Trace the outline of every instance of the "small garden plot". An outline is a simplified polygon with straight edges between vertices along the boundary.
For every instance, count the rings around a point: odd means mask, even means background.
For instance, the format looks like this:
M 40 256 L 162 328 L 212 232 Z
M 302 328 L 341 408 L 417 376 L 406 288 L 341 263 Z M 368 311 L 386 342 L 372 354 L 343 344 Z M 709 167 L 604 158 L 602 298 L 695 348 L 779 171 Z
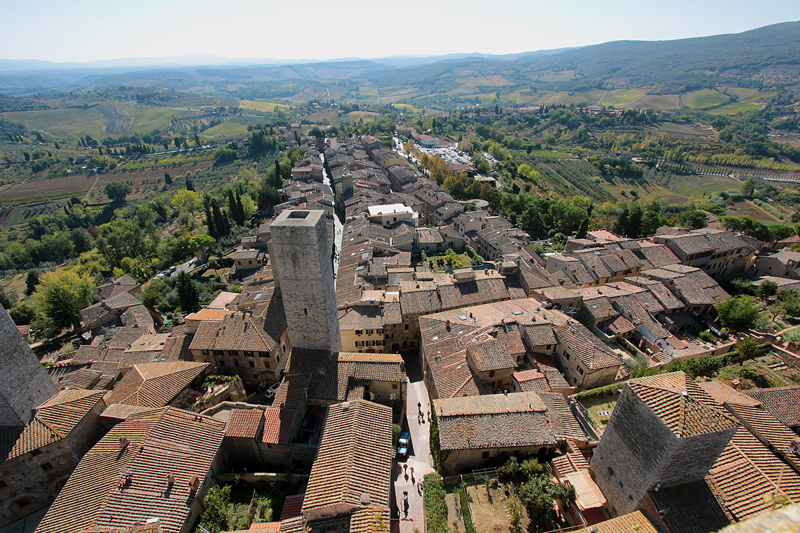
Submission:
M 469 485 L 466 488 L 473 514 L 475 532 L 511 533 L 512 529 L 505 507 L 499 493 L 498 489 L 491 487 L 488 490 L 485 485 Z

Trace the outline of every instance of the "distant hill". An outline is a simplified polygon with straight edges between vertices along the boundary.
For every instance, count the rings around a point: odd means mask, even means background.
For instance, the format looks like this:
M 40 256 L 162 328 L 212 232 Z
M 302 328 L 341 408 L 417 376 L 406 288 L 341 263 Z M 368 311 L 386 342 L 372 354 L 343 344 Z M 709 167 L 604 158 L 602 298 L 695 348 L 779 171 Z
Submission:
M 649 83 L 687 77 L 708 71 L 715 72 L 737 71 L 736 75 L 744 75 L 771 65 L 780 64 L 800 65 L 800 22 L 787 22 L 734 34 L 666 41 L 616 41 L 563 52 L 555 55 L 534 58 L 529 61 L 521 60 L 520 64 L 539 69 L 555 68 L 576 70 L 582 76 L 593 78 L 606 78 L 614 76 L 631 76 L 642 82 Z
M 127 84 L 156 86 L 183 91 L 203 85 L 205 91 L 249 98 L 280 98 L 289 93 L 292 83 L 303 82 L 294 92 L 315 89 L 325 91 L 334 79 L 341 84 L 338 94 L 343 95 L 365 83 L 382 88 L 413 87 L 415 96 L 436 98 L 437 104 L 446 105 L 446 95 L 456 96 L 509 91 L 547 90 L 574 91 L 624 86 L 655 86 L 650 92 L 673 93 L 721 84 L 757 86 L 765 81 L 793 84 L 800 82 L 800 22 L 787 22 L 735 34 L 667 41 L 618 41 L 578 48 L 499 55 L 473 54 L 452 54 L 444 56 L 400 56 L 370 60 L 354 58 L 330 61 L 298 61 L 291 63 L 251 58 L 237 59 L 195 55 L 156 59 L 144 58 L 82 63 L 58 64 L 40 61 L 0 60 L 0 94 L 29 94 L 45 90 L 60 91 Z

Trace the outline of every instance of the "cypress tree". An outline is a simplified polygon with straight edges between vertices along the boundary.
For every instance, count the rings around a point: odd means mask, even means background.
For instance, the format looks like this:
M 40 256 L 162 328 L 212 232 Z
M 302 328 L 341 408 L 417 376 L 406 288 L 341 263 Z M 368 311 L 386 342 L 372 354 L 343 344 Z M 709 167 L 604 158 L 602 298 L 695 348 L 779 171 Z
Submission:
M 236 198 L 237 210 L 238 216 L 240 220 L 240 225 L 244 226 L 246 222 L 246 217 L 244 209 L 240 194 L 237 191 Z

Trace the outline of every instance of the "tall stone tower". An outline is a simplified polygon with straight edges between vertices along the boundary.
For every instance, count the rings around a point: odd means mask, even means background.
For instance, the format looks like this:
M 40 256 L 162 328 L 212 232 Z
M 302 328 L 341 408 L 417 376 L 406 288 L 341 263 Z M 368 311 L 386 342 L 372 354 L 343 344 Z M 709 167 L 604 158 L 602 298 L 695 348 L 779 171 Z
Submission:
M 0 305 L 0 426 L 24 426 L 33 418 L 33 410 L 58 393 L 57 387 L 21 335 L 5 310 Z
M 325 212 L 320 210 L 283 211 L 271 226 L 274 268 L 279 278 L 291 343 L 293 347 L 330 350 L 336 352 L 341 351 L 341 341 L 331 258 L 331 250 L 327 232 Z

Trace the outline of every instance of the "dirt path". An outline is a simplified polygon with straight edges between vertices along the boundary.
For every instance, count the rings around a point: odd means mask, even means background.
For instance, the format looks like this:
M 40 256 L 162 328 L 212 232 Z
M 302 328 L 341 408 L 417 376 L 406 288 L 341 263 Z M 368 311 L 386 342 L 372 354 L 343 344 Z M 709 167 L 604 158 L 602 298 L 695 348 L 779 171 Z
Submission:
M 100 178 L 100 174 L 96 174 L 95 180 L 88 190 L 84 197 L 84 199 L 88 201 L 90 195 Z

